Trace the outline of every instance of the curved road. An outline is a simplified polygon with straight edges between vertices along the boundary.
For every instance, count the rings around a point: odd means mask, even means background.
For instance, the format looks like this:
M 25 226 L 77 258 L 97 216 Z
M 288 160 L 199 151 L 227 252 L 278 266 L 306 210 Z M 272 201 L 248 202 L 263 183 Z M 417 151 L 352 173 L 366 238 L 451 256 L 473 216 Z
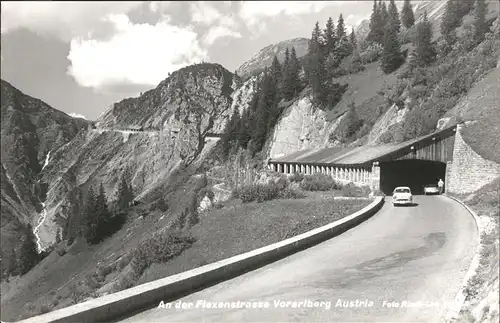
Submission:
M 325 242 L 259 269 L 187 296 L 179 301 L 192 309 L 158 308 L 147 310 L 127 319 L 122 322 L 311 322 L 440 322 L 445 314 L 445 305 L 453 300 L 459 289 L 478 243 L 477 230 L 472 216 L 459 204 L 443 196 L 415 196 L 417 206 L 394 208 L 389 198 L 378 213 L 357 227 Z M 261 302 L 261 308 L 229 308 L 215 309 L 203 302 Z M 275 301 L 297 301 L 276 307 Z

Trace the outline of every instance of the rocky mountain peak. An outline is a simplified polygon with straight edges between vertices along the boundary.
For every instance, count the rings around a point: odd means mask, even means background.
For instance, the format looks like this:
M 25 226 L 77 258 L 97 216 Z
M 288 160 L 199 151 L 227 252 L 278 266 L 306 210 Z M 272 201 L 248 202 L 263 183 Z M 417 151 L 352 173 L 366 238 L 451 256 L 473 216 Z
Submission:
M 269 45 L 265 47 L 252 57 L 241 65 L 237 70 L 237 73 L 240 77 L 245 78 L 271 64 L 274 56 L 276 55 L 279 61 L 283 63 L 285 52 L 288 47 L 290 51 L 292 47 L 294 47 L 298 58 L 303 57 L 307 53 L 309 38 L 295 38 L 287 40 L 278 43 Z
M 106 194 L 112 200 L 115 196 L 120 179 L 123 175 L 134 189 L 134 199 L 143 200 L 162 193 L 167 185 L 169 177 L 175 170 L 198 162 L 206 151 L 212 147 L 216 141 L 205 139 L 212 133 L 220 133 L 231 115 L 234 91 L 241 81 L 219 64 L 203 63 L 189 66 L 174 72 L 152 89 L 135 98 L 128 98 L 114 104 L 96 120 L 95 125 L 85 132 L 81 133 L 68 144 L 51 154 L 51 161 L 42 173 L 43 182 L 49 183 L 45 204 L 46 223 L 39 228 L 43 246 L 49 245 L 55 240 L 56 228 L 51 223 L 58 219 L 63 222 L 69 215 L 70 210 L 68 196 L 71 190 L 77 187 L 84 192 L 91 186 L 98 187 L 102 184 Z
M 202 63 L 189 66 L 176 71 L 160 83 L 156 88 L 146 92 L 137 98 L 128 98 L 114 104 L 109 110 L 99 117 L 96 123 L 97 127 L 118 129 L 139 128 L 154 130 L 167 130 L 181 127 L 183 122 L 188 120 L 187 114 L 201 116 L 203 112 L 207 112 L 211 107 L 224 106 L 230 106 L 232 92 L 236 89 L 238 81 L 231 73 L 219 64 Z

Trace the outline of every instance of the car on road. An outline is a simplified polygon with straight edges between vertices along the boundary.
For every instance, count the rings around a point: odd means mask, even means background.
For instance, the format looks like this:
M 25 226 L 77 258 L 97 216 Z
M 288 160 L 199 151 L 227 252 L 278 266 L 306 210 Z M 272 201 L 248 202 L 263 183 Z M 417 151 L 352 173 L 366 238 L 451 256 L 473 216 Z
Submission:
M 410 189 L 411 188 L 402 186 L 400 187 L 396 187 L 393 192 L 393 198 L 392 202 L 394 206 L 399 205 L 409 205 L 413 204 L 413 197 Z
M 440 192 L 439 188 L 437 184 L 429 184 L 424 186 L 424 195 L 433 194 L 439 194 Z

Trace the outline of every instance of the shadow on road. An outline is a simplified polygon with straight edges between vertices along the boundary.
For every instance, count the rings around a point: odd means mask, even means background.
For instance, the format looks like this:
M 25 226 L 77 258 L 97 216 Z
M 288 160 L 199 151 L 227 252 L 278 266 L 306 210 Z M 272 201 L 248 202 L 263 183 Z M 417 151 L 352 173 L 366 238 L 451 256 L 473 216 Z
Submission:
M 411 203 L 413 204 L 408 204 L 394 205 L 396 207 L 415 207 L 419 205 L 418 203 Z

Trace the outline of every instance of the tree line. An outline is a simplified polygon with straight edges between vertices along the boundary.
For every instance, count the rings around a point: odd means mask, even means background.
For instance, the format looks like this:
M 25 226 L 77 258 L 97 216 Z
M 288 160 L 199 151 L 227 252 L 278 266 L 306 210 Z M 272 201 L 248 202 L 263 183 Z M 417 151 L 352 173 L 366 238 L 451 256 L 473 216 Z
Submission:
M 294 98 L 303 88 L 300 77 L 301 63 L 297 57 L 295 47 L 285 49 L 283 64 L 281 64 L 275 55 L 270 68 L 266 67 L 262 73 L 257 79 L 255 93 L 250 102 L 248 107 L 241 115 L 239 110 L 235 109 L 226 127 L 226 129 L 220 141 L 222 149 L 222 155 L 226 158 L 230 155 L 231 149 L 236 150 L 240 147 L 249 151 L 252 156 L 261 151 L 265 143 L 267 137 L 278 121 L 285 107 L 282 101 L 288 101 Z
M 126 220 L 126 212 L 133 201 L 133 191 L 131 185 L 128 184 L 123 175 L 120 180 L 114 205 L 110 208 L 102 183 L 97 191 L 92 185 L 87 190 L 85 196 L 80 188 L 76 188 L 70 192 L 69 197 L 70 212 L 64 228 L 61 235 L 63 239 L 67 239 L 69 245 L 78 237 L 83 237 L 90 244 L 97 244 L 117 231 L 122 227 Z
M 248 108 L 241 114 L 236 108 L 228 122 L 225 132 L 220 141 L 221 153 L 225 160 L 231 154 L 231 150 L 235 151 L 239 148 L 247 149 L 252 156 L 262 150 L 268 136 L 273 130 L 288 102 L 297 96 L 308 84 L 312 90 L 313 104 L 323 109 L 330 109 L 338 103 L 347 86 L 334 81 L 333 71 L 338 67 L 343 59 L 357 51 L 358 47 L 354 30 L 348 35 L 346 31 L 343 16 L 340 14 L 336 28 L 331 17 L 327 21 L 325 29 L 320 30 L 318 21 L 314 26 L 306 55 L 299 61 L 294 47 L 286 48 L 282 65 L 276 56 L 274 56 L 271 66 L 263 71 L 258 78 L 256 89 Z
M 1 253 L 1 280 L 5 279 L 10 276 L 23 275 L 36 265 L 42 258 L 42 255 L 38 254 L 37 249 L 36 238 L 33 232 L 32 226 L 28 224 L 27 226 L 22 228 L 19 239 L 21 239 L 21 243 L 19 249 L 15 250 L 14 248 L 2 248 Z
M 412 41 L 414 49 L 411 55 L 412 60 L 410 66 L 426 67 L 434 62 L 439 52 L 445 56 L 457 41 L 456 29 L 461 25 L 463 17 L 471 11 L 475 3 L 473 30 L 474 45 L 483 41 L 488 30 L 488 24 L 486 20 L 486 13 L 487 9 L 485 0 L 447 0 L 440 24 L 440 30 L 444 43 L 438 50 L 433 39 L 432 25 L 428 20 L 427 12 L 425 11 L 421 20 L 415 26 L 415 18 L 410 0 L 405 0 L 399 16 L 394 0 L 390 0 L 388 7 L 382 0 L 374 0 L 373 9 L 370 20 L 370 29 L 366 41 L 370 44 L 377 44 L 383 47 L 381 62 L 381 68 L 384 73 L 391 73 L 400 67 L 405 62 L 405 53 L 401 52 L 400 34 L 403 29 L 407 30 L 413 27 L 415 32 Z
M 78 236 L 84 237 L 88 244 L 97 244 L 117 231 L 122 227 L 126 220 L 126 212 L 133 200 L 132 186 L 128 185 L 123 176 L 122 177 L 118 189 L 116 199 L 114 206 L 110 208 L 108 202 L 102 183 L 101 183 L 97 193 L 91 185 L 84 196 L 81 189 L 77 187 L 69 193 L 69 206 L 70 208 L 68 218 L 64 222 L 63 231 L 58 230 L 56 234 L 56 244 L 64 239 L 68 239 L 68 245 L 72 243 Z M 31 225 L 27 225 L 22 231 L 21 244 L 19 250 L 10 249 L 2 250 L 1 258 L 1 278 L 4 279 L 10 276 L 24 275 L 53 250 L 53 248 L 38 253 L 36 239 Z
M 297 59 L 295 49 L 287 51 L 282 65 L 275 56 L 270 67 L 266 69 L 259 75 L 255 93 L 248 108 L 240 116 L 240 111 L 233 112 L 220 143 L 223 155 L 225 159 L 240 147 L 249 151 L 252 156 L 261 151 L 267 138 L 274 128 L 289 101 L 296 97 L 307 85 L 311 91 L 314 106 L 327 110 L 333 109 L 347 89 L 347 85 L 338 81 L 338 70 L 344 60 L 348 57 L 353 63 L 362 64 L 361 51 L 368 49 L 372 46 L 381 47 L 380 68 L 386 75 L 399 69 L 408 58 L 407 68 L 411 72 L 416 68 L 423 68 L 432 64 L 436 59 L 438 54 L 437 45 L 433 38 L 432 26 L 425 12 L 417 24 L 410 0 L 405 0 L 399 12 L 394 0 L 387 1 L 374 0 L 372 13 L 370 19 L 369 32 L 362 45 L 358 41 L 354 29 L 348 34 L 346 30 L 343 15 L 340 14 L 336 24 L 330 16 L 322 30 L 317 21 L 313 28 L 307 53 L 301 60 Z M 471 10 L 475 0 L 448 0 L 441 24 L 441 32 L 446 40 L 452 43 L 454 30 L 460 25 L 461 18 Z M 355 105 L 351 103 L 347 112 L 346 123 L 339 138 L 352 137 L 355 132 L 361 128 L 362 122 L 355 110 Z M 487 30 L 485 19 L 485 0 L 476 0 L 475 24 L 475 33 L 478 41 L 482 40 Z M 402 33 L 411 29 L 413 33 L 411 39 L 413 47 L 409 54 L 402 50 Z

